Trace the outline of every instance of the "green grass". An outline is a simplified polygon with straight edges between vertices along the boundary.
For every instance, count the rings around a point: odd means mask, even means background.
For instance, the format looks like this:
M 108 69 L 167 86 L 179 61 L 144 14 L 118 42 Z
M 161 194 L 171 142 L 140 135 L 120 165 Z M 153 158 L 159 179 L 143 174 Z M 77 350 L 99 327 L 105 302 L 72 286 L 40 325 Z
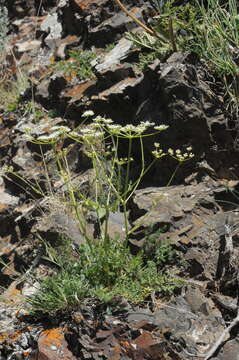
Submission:
M 157 52 L 155 51 L 153 51 L 149 53 L 141 52 L 139 55 L 139 60 L 136 66 L 139 70 L 139 71 L 144 72 L 147 70 L 148 66 L 154 62 L 154 60 L 158 58 L 159 56 Z
M 127 38 L 134 42 L 136 46 L 141 48 L 143 52 L 148 49 L 158 54 L 156 55 L 161 59 L 163 59 L 173 51 L 181 50 L 180 35 L 180 30 L 184 30 L 189 33 L 184 33 L 184 38 L 190 37 L 190 33 L 188 32 L 193 23 L 196 23 L 196 8 L 191 4 L 187 4 L 183 6 L 177 7 L 173 7 L 173 0 L 168 0 L 165 4 L 163 13 L 160 9 L 160 15 L 153 18 L 151 26 L 156 36 L 151 35 L 146 32 L 132 33 L 127 33 Z
M 112 49 L 113 51 L 113 49 L 116 45 L 114 42 L 113 43 L 107 44 L 105 48 L 105 52 L 110 52 Z
M 92 70 L 91 61 L 96 58 L 96 54 L 91 51 L 84 50 L 78 49 L 80 50 L 70 50 L 69 52 L 69 56 L 70 60 L 62 60 L 52 64 L 52 68 L 53 70 L 62 71 L 66 74 L 71 74 L 73 73 L 82 80 L 90 79 L 90 78 L 94 77 L 94 74 Z
M 103 301 L 111 301 L 115 295 L 123 296 L 134 303 L 142 302 L 153 291 L 160 291 L 167 295 L 172 293 L 176 288 L 182 285 L 182 283 L 170 277 L 163 269 L 163 265 L 169 257 L 172 257 L 174 253 L 170 245 L 167 247 L 155 246 L 154 258 L 148 258 L 143 251 L 136 255 L 132 255 L 129 248 L 125 244 L 115 239 L 99 240 L 95 240 L 91 247 L 87 244 L 81 245 L 78 251 L 78 258 L 69 255 L 69 243 L 66 239 L 62 239 L 62 244 L 57 254 L 56 249 L 48 248 L 48 253 L 51 252 L 49 259 L 59 267 L 59 271 L 54 275 L 43 280 L 40 289 L 37 294 L 30 298 L 29 302 L 31 306 L 31 313 L 36 316 L 40 316 L 46 314 L 53 316 L 57 311 L 70 310 L 79 304 L 82 299 L 89 296 L 98 298 Z
M 228 96 L 232 111 L 238 112 L 239 100 L 239 70 L 238 66 L 239 52 L 239 21 L 238 6 L 236 0 L 229 0 L 226 6 L 221 6 L 218 0 L 208 0 L 208 6 L 204 7 L 199 1 L 198 6 L 198 19 L 192 26 L 192 39 L 189 41 L 185 41 L 183 45 L 184 49 L 196 52 L 204 61 L 207 67 L 213 72 L 218 75 L 223 79 L 225 87 L 225 92 Z
M 160 58 L 167 56 L 174 51 L 190 51 L 196 53 L 204 61 L 204 65 L 213 73 L 220 77 L 224 81 L 225 91 L 231 103 L 236 104 L 236 112 L 238 112 L 239 98 L 239 72 L 238 68 L 239 50 L 239 22 L 238 5 L 236 0 L 229 0 L 225 5 L 221 5 L 219 0 L 208 0 L 206 7 L 202 0 L 196 0 L 183 6 L 173 7 L 173 1 L 166 2 L 163 13 L 152 20 L 152 28 L 157 36 L 150 35 L 146 32 L 142 33 L 128 34 L 128 38 L 143 50 L 150 49 L 153 53 L 157 53 Z M 147 64 L 148 60 L 142 53 L 140 65 L 143 70 Z
M 16 78 L 15 78 L 11 75 L 5 79 L 4 78 L 4 74 L 0 82 L 0 109 L 3 109 L 7 111 L 12 112 L 16 111 L 19 105 L 19 101 L 21 94 L 29 85 L 28 80 L 26 75 L 19 70 L 16 74 Z M 3 55 L 1 58 L 0 56 L 0 62 L 3 61 L 4 57 Z
M 204 7 L 199 1 L 198 6 L 197 22 L 195 21 L 192 25 L 193 38 L 191 42 L 185 45 L 187 48 L 197 53 L 206 60 L 211 67 L 217 72 L 222 75 L 238 75 L 238 65 L 236 62 L 236 58 L 233 52 L 238 52 L 239 46 L 239 18 L 236 0 L 228 0 L 228 6 L 221 6 L 218 0 L 208 0 L 208 7 Z

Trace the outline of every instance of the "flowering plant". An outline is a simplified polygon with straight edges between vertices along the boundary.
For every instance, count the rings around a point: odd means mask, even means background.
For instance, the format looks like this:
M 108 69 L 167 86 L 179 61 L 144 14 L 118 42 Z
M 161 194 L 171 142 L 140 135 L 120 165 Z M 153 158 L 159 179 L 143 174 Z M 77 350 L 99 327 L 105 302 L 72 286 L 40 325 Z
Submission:
M 85 230 L 86 226 L 86 221 L 82 215 L 91 211 L 95 211 L 100 227 L 100 235 L 103 239 L 107 239 L 109 231 L 109 217 L 111 212 L 122 211 L 124 215 L 124 226 L 125 236 L 126 240 L 135 228 L 130 229 L 128 217 L 128 205 L 129 201 L 139 186 L 144 176 L 149 170 L 155 162 L 166 156 L 170 156 L 178 161 L 179 165 L 195 156 L 191 152 L 191 147 L 187 147 L 187 152 L 181 152 L 178 148 L 177 150 L 169 149 L 165 152 L 158 141 L 154 143 L 154 150 L 152 151 L 153 159 L 150 164 L 146 164 L 145 158 L 144 139 L 146 137 L 159 135 L 163 131 L 167 130 L 169 126 L 162 124 L 157 126 L 153 123 L 148 121 L 142 122 L 137 125 L 127 124 L 123 126 L 118 124 L 114 124 L 111 119 L 107 119 L 101 116 L 95 116 L 91 110 L 85 112 L 82 116 L 84 120 L 82 124 L 73 131 L 68 126 L 53 126 L 49 135 L 32 136 L 29 129 L 26 132 L 27 139 L 35 143 L 41 145 L 51 145 L 54 153 L 60 178 L 62 182 L 66 184 L 68 191 L 68 200 L 76 215 L 78 220 L 81 232 L 87 237 Z M 67 161 L 67 148 L 59 151 L 58 144 L 63 142 L 67 138 L 74 142 L 82 144 L 84 152 L 91 161 L 94 175 L 94 180 L 91 184 L 93 191 L 91 196 L 86 195 L 79 189 L 75 190 L 71 180 L 72 176 Z M 136 180 L 132 180 L 131 172 L 133 160 L 132 153 L 133 142 L 137 139 L 140 145 L 140 157 L 141 161 L 139 174 Z M 119 149 L 121 141 L 128 142 L 127 156 L 121 158 Z M 89 125 L 84 125 L 87 119 L 91 121 Z

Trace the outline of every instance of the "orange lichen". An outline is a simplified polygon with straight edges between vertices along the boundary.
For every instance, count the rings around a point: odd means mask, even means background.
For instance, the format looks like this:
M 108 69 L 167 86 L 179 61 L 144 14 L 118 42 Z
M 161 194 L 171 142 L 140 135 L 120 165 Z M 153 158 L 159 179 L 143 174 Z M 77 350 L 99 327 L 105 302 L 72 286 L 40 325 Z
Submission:
M 89 8 L 87 7 L 93 3 L 93 0 L 75 0 L 76 6 L 77 4 L 79 8 L 83 10 Z
M 13 333 L 9 335 L 9 337 L 11 340 L 15 341 L 23 334 L 24 330 L 25 329 L 19 329 L 21 330 L 17 330 Z
M 20 290 L 16 288 L 12 288 L 11 290 L 10 288 L 7 295 L 10 297 L 14 296 L 19 295 L 21 294 L 21 290 Z
M 10 339 L 12 342 L 18 340 L 20 336 L 21 336 L 24 331 L 24 329 L 22 330 L 17 330 L 13 332 L 4 332 L 0 333 L 0 344 L 1 344 Z
M 17 310 L 15 314 L 16 318 L 19 322 L 25 322 L 24 316 L 30 315 L 28 314 L 30 313 L 26 311 L 25 310 L 23 315 L 21 312 L 21 310 Z M 30 331 L 32 328 L 31 327 L 27 327 L 28 330 Z
M 7 205 L 2 203 L 0 203 L 0 211 L 2 211 L 6 209 L 7 207 Z
M 50 63 L 53 64 L 55 63 L 55 58 L 56 57 L 52 56 L 50 58 Z
M 42 343 L 49 346 L 51 345 L 55 345 L 56 347 L 60 347 L 64 338 L 64 336 L 61 328 L 54 328 L 52 329 L 46 330 L 42 332 L 40 338 Z
M 73 71 L 71 72 L 67 75 L 65 75 L 65 80 L 68 82 L 70 82 L 77 77 L 77 73 Z
M 8 334 L 6 333 L 1 333 L 0 336 L 0 343 L 2 343 L 8 338 Z

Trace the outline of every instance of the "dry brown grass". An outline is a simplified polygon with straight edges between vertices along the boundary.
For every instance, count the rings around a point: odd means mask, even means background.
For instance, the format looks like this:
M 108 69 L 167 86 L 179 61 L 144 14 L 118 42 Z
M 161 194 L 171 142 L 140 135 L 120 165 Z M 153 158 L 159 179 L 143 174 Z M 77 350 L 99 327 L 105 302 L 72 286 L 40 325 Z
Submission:
M 5 52 L 0 57 L 0 109 L 6 110 L 11 105 L 17 103 L 20 95 L 28 86 L 28 79 L 26 74 L 16 65 L 16 61 L 11 53 L 10 55 Z

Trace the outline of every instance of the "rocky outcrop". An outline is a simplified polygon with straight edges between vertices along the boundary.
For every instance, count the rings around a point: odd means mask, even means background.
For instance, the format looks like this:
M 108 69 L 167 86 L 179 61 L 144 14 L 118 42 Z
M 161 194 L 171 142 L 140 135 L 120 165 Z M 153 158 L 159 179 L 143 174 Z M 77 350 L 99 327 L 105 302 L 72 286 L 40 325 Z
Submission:
M 201 355 L 207 353 L 226 327 L 228 318 L 233 319 L 236 309 L 238 254 L 238 211 L 238 154 L 235 148 L 236 131 L 232 131 L 233 115 L 226 110 L 220 82 L 211 82 L 210 74 L 194 54 L 177 52 L 167 54 L 164 59 L 156 59 L 143 74 L 137 67 L 140 50 L 124 35 L 128 31 L 139 31 L 134 22 L 113 3 L 105 0 L 19 1 L 6 3 L 11 21 L 9 51 L 6 60 L 16 81 L 18 68 L 29 77 L 29 86 L 21 96 L 21 104 L 14 110 L 3 111 L 0 120 L 1 160 L 0 199 L 0 281 L 7 289 L 2 292 L 1 312 L 0 350 L 2 358 L 15 359 L 102 359 L 145 359 L 178 360 L 191 359 L 189 353 Z M 104 305 L 95 299 L 87 299 L 70 313 L 55 319 L 53 324 L 29 327 L 32 317 L 20 310 L 27 296 L 35 291 L 37 286 L 28 276 L 32 271 L 39 277 L 56 272 L 56 268 L 42 257 L 42 247 L 36 234 L 54 244 L 60 234 L 72 240 L 72 252 L 85 241 L 76 218 L 69 207 L 65 207 L 49 195 L 49 188 L 57 196 L 64 198 L 65 187 L 56 175 L 56 168 L 52 161 L 53 156 L 49 146 L 38 147 L 23 136 L 27 127 L 33 136 L 48 135 L 53 125 L 67 125 L 72 128 L 79 125 L 81 114 L 90 109 L 97 115 L 109 117 L 119 124 L 147 122 L 169 125 L 168 129 L 157 137 L 146 138 L 144 144 L 146 165 L 153 161 L 151 152 L 154 142 L 159 142 L 166 153 L 169 148 L 184 150 L 193 146 L 194 159 L 180 167 L 171 180 L 177 162 L 168 158 L 155 164 L 146 175 L 139 189 L 128 205 L 130 224 L 136 230 L 128 241 L 133 253 L 150 248 L 149 235 L 156 234 L 156 243 L 170 244 L 182 263 L 164 265 L 174 278 L 184 280 L 183 289 L 168 300 L 152 293 L 148 308 L 132 306 L 123 299 L 115 299 L 116 303 Z M 92 170 L 80 144 L 74 145 L 66 142 L 60 146 L 69 149 L 68 158 L 75 188 L 91 192 Z M 223 339 L 227 342 L 213 354 L 215 360 L 237 359 L 238 347 L 233 331 Z M 121 240 L 125 237 L 123 216 L 119 209 L 109 214 L 110 237 L 118 233 Z M 71 51 L 77 50 L 80 56 L 87 50 L 94 54 L 90 62 L 91 73 L 86 76 L 71 64 L 78 64 Z M 138 19 L 142 19 L 147 4 L 128 0 L 124 3 Z M 138 142 L 134 141 L 133 148 L 132 180 L 138 176 L 140 160 Z M 87 234 L 97 237 L 98 224 L 93 210 L 87 218 Z M 34 112 L 26 107 L 28 101 L 34 99 Z M 11 172 L 5 173 L 8 166 L 18 173 L 18 177 Z M 45 170 L 45 160 L 50 165 L 48 174 Z M 126 149 L 122 144 L 121 155 L 125 157 Z M 27 188 L 24 179 L 29 181 Z

